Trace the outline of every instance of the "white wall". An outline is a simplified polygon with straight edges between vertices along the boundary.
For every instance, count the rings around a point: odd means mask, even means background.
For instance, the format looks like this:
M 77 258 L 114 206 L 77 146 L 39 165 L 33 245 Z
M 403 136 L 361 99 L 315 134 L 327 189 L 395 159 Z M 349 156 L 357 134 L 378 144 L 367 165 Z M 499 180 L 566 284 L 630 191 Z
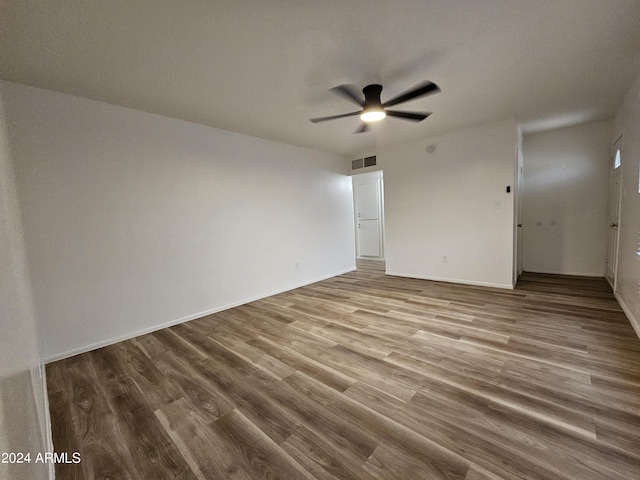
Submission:
M 385 184 L 386 273 L 397 275 L 512 288 L 513 241 L 514 229 L 513 194 L 516 156 L 517 128 L 514 121 L 506 120 L 486 124 L 449 134 L 395 146 L 378 152 L 378 159 L 384 172 Z M 435 152 L 430 154 L 425 150 L 428 145 L 435 145 Z M 512 193 L 506 193 L 506 186 L 512 186 Z M 441 262 L 443 255 L 447 257 L 448 263 Z M 502 204 L 496 209 L 496 200 Z
M 622 134 L 623 138 L 621 151 L 622 185 L 621 216 L 619 224 L 619 234 L 618 265 L 616 285 L 616 294 L 639 337 L 640 333 L 640 260 L 638 240 L 640 236 L 640 207 L 639 180 L 640 158 L 640 75 L 627 94 L 615 120 L 611 143 Z
M 25 236 L 33 282 L 37 316 L 41 324 L 46 359 L 54 359 L 254 299 L 355 269 L 352 191 L 344 159 L 328 154 L 106 104 L 14 84 L 6 84 L 11 135 L 17 167 L 18 190 L 24 214 Z
M 523 231 L 523 266 L 525 271 L 545 273 L 598 276 L 604 275 L 608 227 L 607 210 L 612 122 L 599 122 L 528 135 L 525 135 L 523 144 L 524 164 Z
M 44 385 L 38 374 L 41 361 L 41 356 L 25 253 L 19 207 L 14 180 L 11 151 L 5 128 L 5 116 L 2 98 L 5 93 L 0 84 L 0 452 L 31 452 L 35 455 L 46 450 L 46 422 Z M 38 479 L 47 478 L 47 471 L 42 464 L 16 465 L 0 463 L 0 479 Z

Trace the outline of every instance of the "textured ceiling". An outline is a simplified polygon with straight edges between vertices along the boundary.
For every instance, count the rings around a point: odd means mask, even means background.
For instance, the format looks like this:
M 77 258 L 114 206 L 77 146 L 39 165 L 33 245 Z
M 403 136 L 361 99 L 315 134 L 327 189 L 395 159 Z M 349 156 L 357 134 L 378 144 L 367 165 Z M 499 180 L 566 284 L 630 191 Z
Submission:
M 303 0 L 1 0 L 0 77 L 9 80 L 283 142 L 315 148 L 344 155 L 374 152 L 380 146 L 455 130 L 486 121 L 514 117 L 525 133 L 612 117 L 640 68 L 640 0 Z M 375 125 L 371 133 L 352 135 L 360 123 L 356 116 L 320 124 L 309 123 L 308 118 L 354 111 L 353 105 L 328 91 L 338 84 L 383 84 L 382 101 L 428 79 L 440 85 L 442 93 L 398 106 L 398 110 L 433 111 L 433 115 L 419 125 L 392 118 Z

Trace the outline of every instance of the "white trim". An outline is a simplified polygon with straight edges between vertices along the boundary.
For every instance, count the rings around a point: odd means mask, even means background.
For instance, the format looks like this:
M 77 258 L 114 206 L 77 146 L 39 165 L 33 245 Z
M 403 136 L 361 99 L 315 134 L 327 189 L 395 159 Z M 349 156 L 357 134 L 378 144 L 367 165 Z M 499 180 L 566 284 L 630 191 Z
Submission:
M 620 295 L 616 292 L 614 292 L 614 295 L 634 330 L 639 339 L 640 337 L 640 321 L 636 318 L 632 312 L 625 303 Z
M 44 357 L 44 364 L 50 363 L 120 342 L 189 321 L 262 299 L 308 285 L 351 272 L 357 269 L 354 267 L 309 281 L 296 284 L 290 286 L 236 302 L 189 315 L 181 318 L 116 337 L 98 342 L 57 354 Z
M 51 418 L 48 397 L 48 391 L 46 377 L 46 369 L 42 363 L 42 378 L 44 399 L 45 419 L 45 446 L 47 452 L 54 452 L 54 447 L 52 435 Z M 49 467 L 48 472 L 49 476 L 49 480 L 55 480 L 55 468 L 54 463 L 49 463 Z
M 44 452 L 53 452 L 54 448 L 52 436 L 51 421 L 50 411 L 48 397 L 48 391 L 46 377 L 46 370 L 42 360 L 37 367 L 30 370 L 31 383 L 34 405 L 39 422 L 44 421 L 44 425 L 39 424 L 40 435 Z M 48 480 L 55 480 L 55 467 L 54 463 L 48 463 Z M 39 403 L 36 397 L 42 394 L 42 407 L 44 411 L 41 412 L 38 407 Z M 36 387 L 41 383 L 41 388 Z
M 605 273 L 605 277 L 604 277 L 608 284 L 610 285 L 612 292 L 615 296 L 615 287 L 614 285 L 606 275 Z
M 583 277 L 598 278 L 606 278 L 604 273 L 596 274 L 591 273 L 569 272 L 552 271 L 542 270 L 527 270 L 523 271 L 527 273 L 532 273 L 556 275 L 577 276 Z
M 386 271 L 385 275 L 419 279 L 426 280 L 442 282 L 461 284 L 477 286 L 491 287 L 512 290 L 514 289 L 514 286 L 507 284 L 499 284 L 487 282 L 474 281 L 470 280 L 463 280 L 439 277 L 425 276 L 422 275 L 408 274 L 396 272 Z

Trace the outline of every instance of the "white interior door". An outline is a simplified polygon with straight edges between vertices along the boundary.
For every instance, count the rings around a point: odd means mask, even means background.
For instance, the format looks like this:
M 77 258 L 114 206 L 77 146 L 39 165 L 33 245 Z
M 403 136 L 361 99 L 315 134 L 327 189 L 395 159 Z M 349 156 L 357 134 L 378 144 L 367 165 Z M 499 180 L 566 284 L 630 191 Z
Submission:
M 379 220 L 360 220 L 357 225 L 358 237 L 358 256 L 380 257 L 379 226 Z
M 608 209 L 609 234 L 608 240 L 605 275 L 614 290 L 616 281 L 619 222 L 620 209 L 621 177 L 621 164 L 622 160 L 621 155 L 622 137 L 616 141 L 613 147 L 613 160 L 611 164 Z
M 354 202 L 356 218 L 356 227 L 357 255 L 360 257 L 373 257 L 382 258 L 381 211 L 381 187 L 379 178 L 374 178 L 369 181 L 362 181 L 354 182 Z

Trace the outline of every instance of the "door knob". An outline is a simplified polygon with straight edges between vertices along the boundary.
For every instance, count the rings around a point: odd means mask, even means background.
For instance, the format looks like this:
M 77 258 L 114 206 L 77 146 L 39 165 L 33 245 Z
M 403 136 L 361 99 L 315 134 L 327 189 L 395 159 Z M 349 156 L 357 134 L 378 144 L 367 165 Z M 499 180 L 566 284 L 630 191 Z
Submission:
M 522 226 L 521 222 L 520 224 L 517 224 L 517 227 L 521 228 Z
M 617 223 L 611 223 L 610 226 L 611 228 L 615 228 L 619 226 L 618 225 Z

